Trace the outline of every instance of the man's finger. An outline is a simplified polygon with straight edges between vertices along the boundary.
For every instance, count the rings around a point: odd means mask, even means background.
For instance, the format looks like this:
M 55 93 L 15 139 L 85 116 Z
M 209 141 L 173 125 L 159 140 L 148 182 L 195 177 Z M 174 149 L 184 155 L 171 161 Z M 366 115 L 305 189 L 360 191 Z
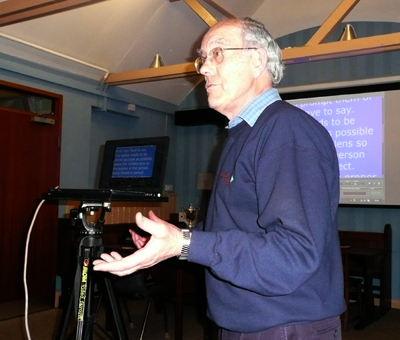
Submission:
M 123 257 L 117 252 L 114 251 L 109 254 L 116 260 L 118 260 L 118 261 L 123 259 Z
M 103 260 L 98 259 L 93 261 L 93 265 L 95 265 L 95 266 L 106 262 Z
M 148 216 L 149 214 L 149 219 L 155 222 L 161 222 L 162 220 L 161 221 L 152 210 L 150 210 Z
M 96 271 L 108 271 L 114 273 L 126 271 L 127 269 L 125 266 L 123 261 L 110 261 L 108 256 L 105 261 L 94 266 L 93 269 Z
M 146 217 L 141 214 L 143 213 L 138 212 L 136 215 L 136 224 L 143 230 L 149 233 L 149 234 L 153 234 L 157 231 L 157 227 L 155 224 L 155 222 Z
M 119 253 L 115 252 L 111 252 L 110 254 L 104 253 L 99 256 L 103 259 L 103 260 L 107 262 L 111 262 L 118 261 L 122 259 L 122 257 Z
M 139 250 L 134 253 L 124 258 L 119 254 L 115 252 L 108 254 L 105 253 L 101 255 L 104 262 L 97 264 L 92 268 L 96 271 L 107 271 L 116 275 L 126 275 L 138 270 L 143 267 L 142 262 L 143 264 L 144 257 L 143 250 Z

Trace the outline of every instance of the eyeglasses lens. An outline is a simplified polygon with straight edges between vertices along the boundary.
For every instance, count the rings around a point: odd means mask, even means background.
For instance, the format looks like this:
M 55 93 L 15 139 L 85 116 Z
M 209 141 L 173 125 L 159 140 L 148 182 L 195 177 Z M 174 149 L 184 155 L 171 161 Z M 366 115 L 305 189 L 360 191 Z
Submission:
M 208 56 L 200 56 L 195 60 L 194 65 L 196 69 L 197 73 L 201 74 L 200 73 L 200 70 L 208 57 L 211 63 L 220 64 L 223 60 L 223 51 L 220 47 L 216 47 L 218 48 L 215 48 L 210 51 Z
M 223 60 L 223 52 L 221 48 L 217 47 L 217 48 L 212 49 L 210 53 L 215 64 L 220 64 Z

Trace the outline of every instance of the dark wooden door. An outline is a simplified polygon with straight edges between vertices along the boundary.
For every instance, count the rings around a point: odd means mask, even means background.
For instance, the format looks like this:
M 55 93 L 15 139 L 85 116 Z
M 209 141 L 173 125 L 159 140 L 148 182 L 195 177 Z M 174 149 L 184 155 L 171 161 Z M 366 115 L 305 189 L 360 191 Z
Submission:
M 59 181 L 61 119 L 61 111 L 55 116 L 55 124 L 45 124 L 31 121 L 34 114 L 0 107 L 0 271 L 1 275 L 0 284 L 0 303 L 24 299 L 23 278 L 23 272 L 26 238 L 36 209 L 41 201 L 41 195 L 53 187 L 57 186 Z M 45 203 L 40 210 L 33 227 L 29 246 L 27 271 L 29 296 L 54 296 L 55 286 L 57 235 L 58 204 Z M 57 110 L 61 110 L 61 96 L 54 98 L 57 102 L 55 106 Z

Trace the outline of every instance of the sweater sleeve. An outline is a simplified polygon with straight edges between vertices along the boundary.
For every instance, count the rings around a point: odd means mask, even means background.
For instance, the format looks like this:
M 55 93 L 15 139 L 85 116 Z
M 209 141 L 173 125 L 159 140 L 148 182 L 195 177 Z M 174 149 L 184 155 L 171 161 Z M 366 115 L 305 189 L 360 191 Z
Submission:
M 189 260 L 208 266 L 216 277 L 235 286 L 264 295 L 273 296 L 290 294 L 310 279 L 321 267 L 325 253 L 331 248 L 331 241 L 337 231 L 336 214 L 338 191 L 338 173 L 332 148 L 326 141 L 326 136 L 322 135 L 329 158 L 311 144 L 289 138 L 272 152 L 266 149 L 259 152 L 254 163 L 254 183 L 253 194 L 257 207 L 256 218 L 252 218 L 251 214 L 240 210 L 240 202 L 237 209 L 233 207 L 225 207 L 233 219 L 238 225 L 234 227 L 216 228 L 209 232 L 194 232 L 192 238 L 192 243 L 189 254 Z M 240 193 L 236 193 L 237 200 L 246 199 L 245 190 L 240 198 Z M 281 128 L 280 133 L 286 133 Z

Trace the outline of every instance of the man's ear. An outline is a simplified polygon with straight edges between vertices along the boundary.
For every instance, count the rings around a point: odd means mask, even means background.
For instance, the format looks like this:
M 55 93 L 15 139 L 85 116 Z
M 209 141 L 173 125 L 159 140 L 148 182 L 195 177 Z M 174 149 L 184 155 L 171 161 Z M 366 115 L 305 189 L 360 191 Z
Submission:
M 266 70 L 267 60 L 267 53 L 264 49 L 260 48 L 259 48 L 253 52 L 253 75 L 256 79 L 257 78 Z

